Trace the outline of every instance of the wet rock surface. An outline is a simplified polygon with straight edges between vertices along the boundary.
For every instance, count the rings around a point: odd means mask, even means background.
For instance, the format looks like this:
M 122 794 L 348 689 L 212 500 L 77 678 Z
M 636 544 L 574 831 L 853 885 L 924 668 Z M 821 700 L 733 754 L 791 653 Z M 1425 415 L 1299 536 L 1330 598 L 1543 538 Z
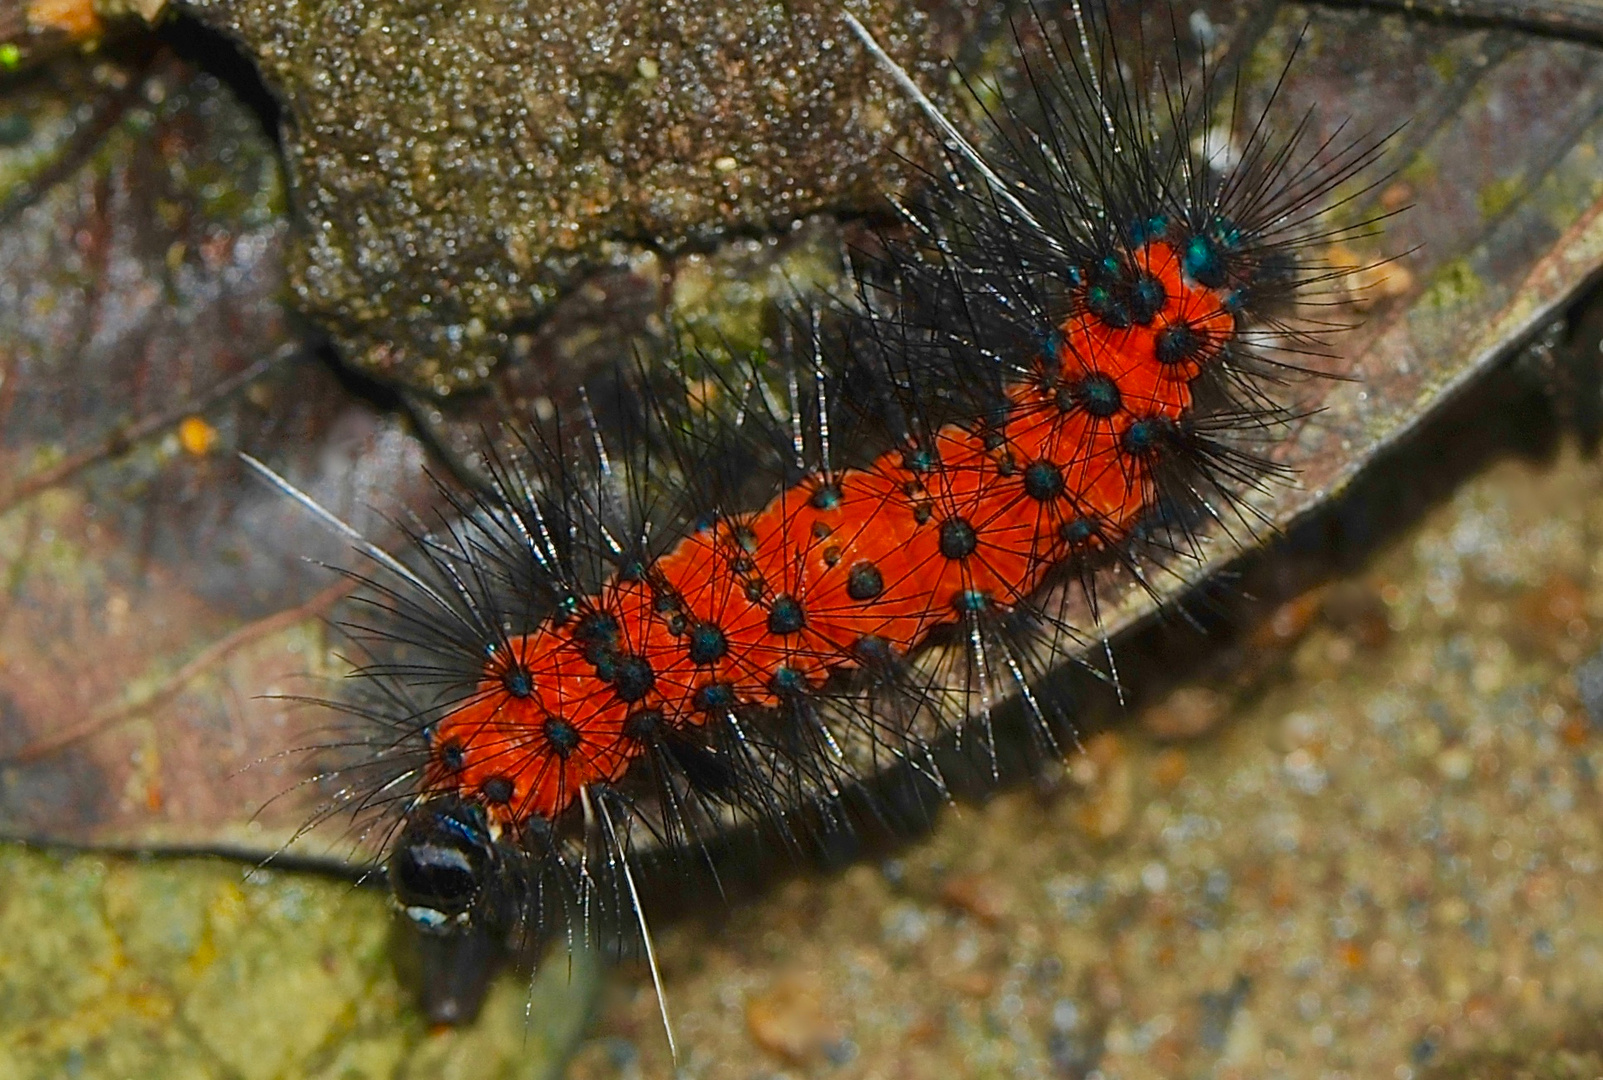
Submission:
M 883 193 L 900 189 L 915 125 L 910 104 L 881 77 L 828 0 L 720 3 L 580 2 L 550 5 L 490 1 L 447 5 L 388 2 L 313 4 L 268 0 L 199 0 L 187 9 L 239 42 L 284 104 L 283 140 L 293 203 L 303 223 L 291 252 L 291 282 L 302 306 L 333 332 L 350 362 L 370 373 L 440 395 L 480 384 L 508 348 L 510 334 L 537 323 L 559 295 L 599 269 L 625 267 L 642 252 L 707 247 L 722 236 L 775 232 L 811 213 L 857 214 L 884 208 Z M 934 70 L 932 21 L 905 0 L 884 0 L 854 7 L 891 53 L 925 75 Z

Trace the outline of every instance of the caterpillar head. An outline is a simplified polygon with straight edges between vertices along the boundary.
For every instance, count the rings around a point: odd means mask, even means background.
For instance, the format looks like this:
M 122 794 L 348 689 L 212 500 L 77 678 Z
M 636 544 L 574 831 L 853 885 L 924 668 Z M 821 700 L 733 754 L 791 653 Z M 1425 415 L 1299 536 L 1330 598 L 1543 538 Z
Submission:
M 410 812 L 386 863 L 386 873 L 395 905 L 418 929 L 430 934 L 447 934 L 459 932 L 483 923 L 495 901 L 490 886 L 501 860 L 482 809 L 451 795 L 428 798 Z

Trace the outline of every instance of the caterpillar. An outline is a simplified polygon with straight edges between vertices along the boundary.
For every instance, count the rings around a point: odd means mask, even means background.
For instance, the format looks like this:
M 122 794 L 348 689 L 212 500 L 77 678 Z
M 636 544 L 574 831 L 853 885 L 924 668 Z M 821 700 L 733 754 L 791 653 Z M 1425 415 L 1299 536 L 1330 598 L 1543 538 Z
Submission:
M 847 823 L 846 801 L 887 778 L 938 802 L 946 789 L 941 753 L 954 747 L 995 765 L 1007 715 L 1019 716 L 1036 752 L 1055 757 L 1072 747 L 1074 719 L 1051 676 L 1101 646 L 1104 678 L 1118 675 L 1096 615 L 1106 589 L 1143 588 L 1193 557 L 1203 532 L 1257 529 L 1246 492 L 1284 479 L 1269 452 L 1301 416 L 1291 392 L 1334 323 L 1317 312 L 1338 272 L 1320 258 L 1323 245 L 1375 231 L 1378 219 L 1332 220 L 1365 184 L 1386 139 L 1345 133 L 1314 141 L 1305 115 L 1277 134 L 1270 107 L 1249 119 L 1238 96 L 1220 97 L 1205 65 L 1193 78 L 1113 36 L 1107 11 L 1070 3 L 1061 27 L 1036 11 L 1018 31 L 1023 73 L 1011 94 L 966 85 L 979 133 L 977 146 L 856 23 L 843 13 L 842 36 L 866 48 L 925 114 L 937 160 L 882 234 L 850 256 L 851 292 L 792 312 L 772 349 L 730 361 L 688 347 L 667 370 L 640 368 L 581 413 L 518 429 L 509 448 L 491 452 L 482 489 L 447 493 L 448 513 L 394 556 L 269 474 L 371 559 L 360 578 L 367 615 L 347 627 L 361 648 L 351 692 L 334 703 L 352 723 L 327 813 L 352 812 L 386 839 L 384 867 L 398 910 L 428 936 L 616 937 L 645 932 L 646 864 L 697 873 L 719 835 L 746 827 L 792 849 Z

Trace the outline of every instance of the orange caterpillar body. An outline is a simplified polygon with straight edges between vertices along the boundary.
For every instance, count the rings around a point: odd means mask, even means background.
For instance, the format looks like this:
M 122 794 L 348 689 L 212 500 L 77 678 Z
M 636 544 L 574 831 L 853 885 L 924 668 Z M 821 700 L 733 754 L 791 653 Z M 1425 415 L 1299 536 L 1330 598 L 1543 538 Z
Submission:
M 614 380 L 602 407 L 512 431 L 518 450 L 489 452 L 491 483 L 471 493 L 445 492 L 453 509 L 397 558 L 355 537 L 377 568 L 363 579 L 372 617 L 351 629 L 364 652 L 349 694 L 333 704 L 352 721 L 327 813 L 351 809 L 376 836 L 397 908 L 435 942 L 571 937 L 645 946 L 650 874 L 713 871 L 724 840 L 756 834 L 782 850 L 827 849 L 862 817 L 922 813 L 949 797 L 948 771 L 981 756 L 994 779 L 1016 709 L 1037 751 L 1057 754 L 1074 739 L 1074 710 L 1056 674 L 1099 644 L 1116 680 L 1096 593 L 1103 583 L 1141 587 L 1197 554 L 1200 533 L 1255 521 L 1245 493 L 1281 475 L 1267 449 L 1302 417 L 1289 391 L 1330 325 L 1309 314 L 1340 270 L 1320 260 L 1329 242 L 1373 232 L 1374 220 L 1331 224 L 1330 212 L 1358 194 L 1385 140 L 1335 133 L 1320 141 L 1306 115 L 1281 134 L 1244 101 L 1215 102 L 1208 72 L 1188 79 L 1183 41 L 1155 61 L 1114 41 L 1110 11 L 1071 3 L 1059 25 L 1039 17 L 1021 31 L 1019 93 L 973 93 L 985 146 L 978 150 L 847 15 L 839 45 L 866 48 L 925 113 L 938 165 L 847 267 L 853 294 L 786 317 L 772 354 L 730 360 L 691 355 Z
M 690 728 L 744 707 L 769 706 L 818 686 L 834 671 L 859 667 L 865 646 L 908 654 L 937 626 L 957 621 L 964 612 L 1019 603 L 1035 591 L 1050 570 L 1093 545 L 1119 542 L 1153 502 L 1150 458 L 1192 404 L 1190 386 L 1236 331 L 1224 294 L 1189 280 L 1173 247 L 1156 240 L 1138 250 L 1125 277 L 1145 297 L 1125 326 L 1096 315 L 1086 303 L 1060 327 L 1056 351 L 1041 360 L 1033 379 L 1010 387 L 1003 421 L 981 428 L 944 425 L 926 447 L 897 448 L 863 468 L 807 478 L 755 513 L 720 520 L 682 541 L 639 576 L 615 576 L 571 615 L 552 617 L 532 633 L 513 636 L 487 660 L 477 693 L 443 717 L 432 735 L 429 787 L 483 803 L 497 823 L 512 826 L 562 813 L 587 785 L 619 781 L 662 728 Z

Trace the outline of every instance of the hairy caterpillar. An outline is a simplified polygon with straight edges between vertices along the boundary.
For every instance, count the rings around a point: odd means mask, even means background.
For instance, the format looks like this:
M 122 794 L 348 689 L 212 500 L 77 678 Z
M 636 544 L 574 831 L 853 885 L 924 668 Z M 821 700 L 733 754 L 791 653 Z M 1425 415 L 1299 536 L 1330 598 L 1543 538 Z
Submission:
M 640 917 L 643 862 L 695 869 L 718 833 L 747 826 L 797 848 L 841 820 L 841 802 L 868 782 L 899 778 L 920 798 L 942 794 L 941 748 L 954 744 L 995 760 L 998 716 L 1017 709 L 1042 754 L 1063 752 L 1074 729 L 1049 675 L 1098 643 L 1098 589 L 1135 587 L 1191 552 L 1199 529 L 1253 527 L 1239 493 L 1277 475 L 1262 453 L 1299 414 L 1286 392 L 1321 328 L 1306 312 L 1329 277 L 1318 247 L 1374 225 L 1327 223 L 1384 140 L 1342 136 L 1310 145 L 1301 122 L 1280 136 L 1265 118 L 1235 117 L 1221 136 L 1211 82 L 1150 72 L 1141 47 L 1114 48 L 1102 13 L 1071 7 L 1064 35 L 1039 22 L 1046 54 L 1026 64 L 1021 91 L 984 115 L 981 151 L 847 17 L 844 22 L 926 112 L 943 157 L 882 245 L 857 257 L 855 295 L 791 322 L 782 349 L 729 365 L 690 353 L 667 375 L 643 372 L 606 410 L 625 419 L 607 433 L 590 417 L 529 427 L 516 450 L 493 457 L 489 490 L 454 499 L 455 514 L 395 558 L 332 519 L 371 559 L 357 690 L 338 704 L 354 721 L 353 750 L 329 809 L 361 812 L 389 836 L 386 870 L 399 908 L 428 934 L 614 934 Z

